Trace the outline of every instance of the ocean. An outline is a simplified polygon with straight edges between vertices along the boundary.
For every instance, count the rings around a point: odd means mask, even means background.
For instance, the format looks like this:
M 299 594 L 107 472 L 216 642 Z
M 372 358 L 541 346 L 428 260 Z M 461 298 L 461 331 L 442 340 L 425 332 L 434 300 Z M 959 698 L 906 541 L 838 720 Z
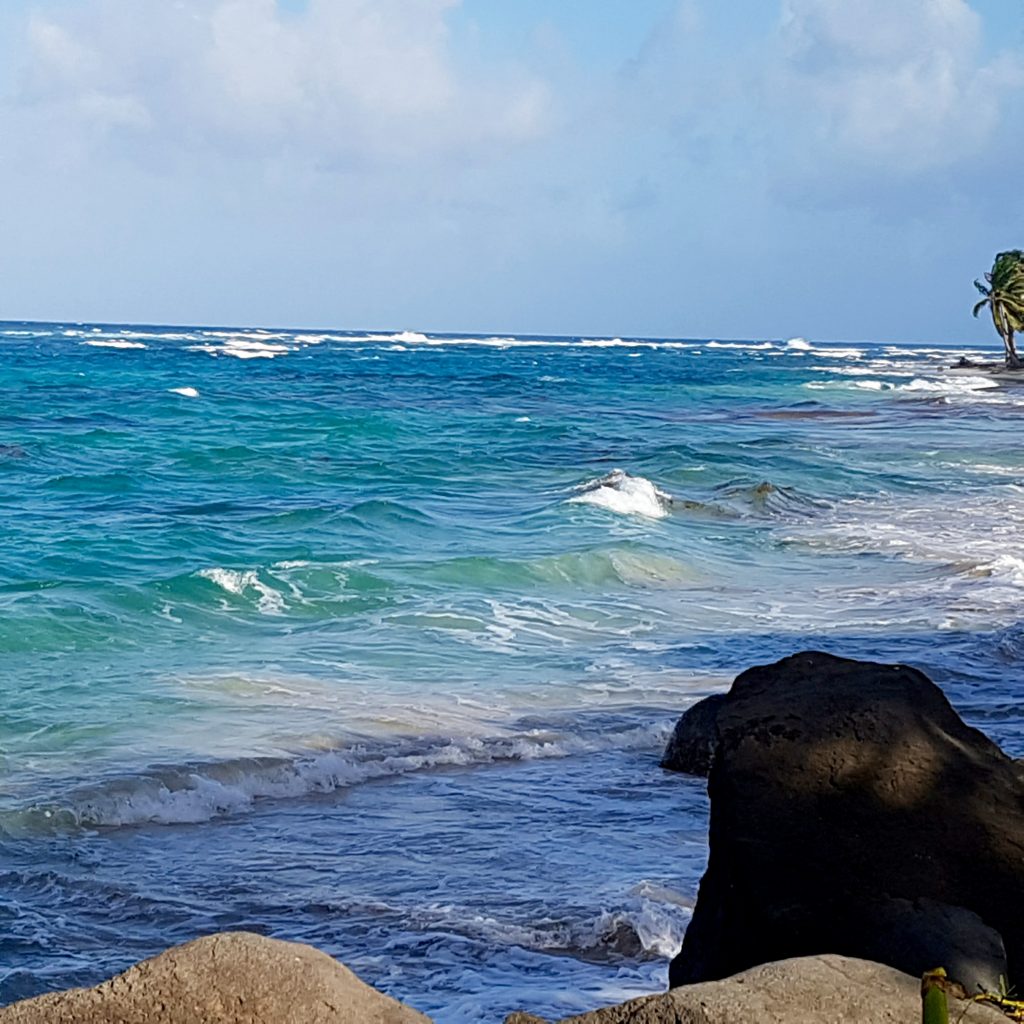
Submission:
M 702 780 L 661 772 L 657 760 L 678 713 L 746 668 L 807 648 L 916 665 L 939 683 L 964 717 L 1018 756 L 1024 747 L 1017 683 L 1023 657 L 1024 558 L 1017 537 L 1024 507 L 1023 389 L 944 369 L 972 346 L 833 345 L 805 341 L 519 337 L 2 322 L 0 330 L 0 1003 L 102 979 L 168 946 L 215 930 L 245 928 L 322 947 L 373 984 L 448 1024 L 497 1021 L 514 1008 L 556 1017 L 663 988 L 706 862 L 707 801 Z

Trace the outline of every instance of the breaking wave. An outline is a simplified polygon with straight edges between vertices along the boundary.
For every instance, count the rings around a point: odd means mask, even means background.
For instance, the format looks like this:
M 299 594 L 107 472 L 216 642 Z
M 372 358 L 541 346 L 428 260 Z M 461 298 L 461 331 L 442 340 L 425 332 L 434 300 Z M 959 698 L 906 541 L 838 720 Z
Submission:
M 475 908 L 435 902 L 412 906 L 400 906 L 382 901 L 346 900 L 315 904 L 303 909 L 322 915 L 366 914 L 399 917 L 406 927 L 418 932 L 442 931 L 477 940 L 498 948 L 516 947 L 598 963 L 625 958 L 672 958 L 678 951 L 695 902 L 692 897 L 662 885 L 644 880 L 625 895 L 622 907 L 586 917 L 551 916 L 542 910 L 528 922 L 507 920 Z
M 0 816 L 0 831 L 9 835 L 146 824 L 195 824 L 250 811 L 259 801 L 296 799 L 341 790 L 367 782 L 440 768 L 481 766 L 503 762 L 568 757 L 607 750 L 656 748 L 666 741 L 672 723 L 562 732 L 536 728 L 508 735 L 488 737 L 439 737 L 431 739 L 385 741 L 347 746 L 294 757 L 256 757 L 206 763 L 154 767 L 139 774 L 111 778 L 69 791 L 64 797 L 7 812 Z
M 111 338 L 109 339 L 101 339 L 87 340 L 81 343 L 86 346 L 103 348 L 122 349 L 146 349 L 147 347 L 143 342 L 119 338 Z
M 673 501 L 672 496 L 656 487 L 650 480 L 640 476 L 633 476 L 620 469 L 615 469 L 603 476 L 577 486 L 578 494 L 568 500 L 572 503 L 594 505 L 623 515 L 640 515 L 652 518 L 662 518 L 669 514 Z

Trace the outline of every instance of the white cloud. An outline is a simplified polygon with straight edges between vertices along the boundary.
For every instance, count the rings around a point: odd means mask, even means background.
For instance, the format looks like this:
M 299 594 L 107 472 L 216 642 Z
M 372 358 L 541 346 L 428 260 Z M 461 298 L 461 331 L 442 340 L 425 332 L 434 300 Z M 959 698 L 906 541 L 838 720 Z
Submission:
M 793 154 L 799 167 L 819 162 L 830 174 L 843 164 L 850 171 L 870 169 L 902 180 L 973 159 L 979 151 L 993 143 L 1010 94 L 1024 89 L 1024 61 L 1008 53 L 987 60 L 983 59 L 981 17 L 963 0 L 784 0 L 780 28 L 781 62 L 767 71 L 768 90 L 776 115 L 789 119 L 795 141 L 808 150 Z
M 906 217 L 953 198 L 994 192 L 984 181 L 993 163 L 1006 160 L 1006 141 L 1024 131 L 1024 53 L 1015 37 L 1004 41 L 999 53 L 985 37 L 985 21 L 969 0 L 783 0 L 760 7 L 748 0 L 745 18 L 710 0 L 678 0 L 675 18 L 661 24 L 630 70 L 622 90 L 624 131 L 640 123 L 673 140 L 684 174 L 670 168 L 682 188 L 709 165 L 728 180 L 740 200 L 753 191 L 786 205 L 860 207 Z M 1014 191 L 1008 177 L 996 190 Z
M 486 77 L 461 73 L 450 50 L 446 16 L 459 0 L 310 0 L 303 13 L 284 13 L 274 0 L 181 0 L 125 4 L 119 0 L 88 0 L 56 13 L 33 16 L 28 27 L 28 52 L 19 99 L 35 118 L 48 118 L 73 137 L 79 131 L 91 142 L 116 129 L 121 144 L 133 133 L 141 145 L 180 151 L 199 147 L 278 158 L 285 155 L 319 166 L 401 160 L 413 156 L 478 155 L 536 137 L 547 125 L 548 95 L 542 82 L 513 69 Z

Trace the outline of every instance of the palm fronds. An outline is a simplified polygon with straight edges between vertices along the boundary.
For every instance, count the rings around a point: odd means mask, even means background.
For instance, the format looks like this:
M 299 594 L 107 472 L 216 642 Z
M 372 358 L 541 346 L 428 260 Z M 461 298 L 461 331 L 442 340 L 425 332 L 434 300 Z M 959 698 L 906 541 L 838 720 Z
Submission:
M 991 271 L 984 275 L 987 286 L 977 280 L 973 283 L 983 297 L 973 308 L 975 318 L 987 304 L 990 310 L 995 328 L 1003 340 L 1007 367 L 1018 368 L 1022 365 L 1015 348 L 1014 334 L 1024 331 L 1024 253 L 1020 250 L 1010 250 L 997 254 Z

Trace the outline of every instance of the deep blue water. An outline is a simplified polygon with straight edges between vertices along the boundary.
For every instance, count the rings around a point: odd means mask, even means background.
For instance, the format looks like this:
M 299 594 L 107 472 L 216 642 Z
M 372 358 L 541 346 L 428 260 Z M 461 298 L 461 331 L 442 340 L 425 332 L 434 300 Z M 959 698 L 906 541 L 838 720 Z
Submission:
M 965 349 L 805 343 L 513 338 L 0 323 L 0 1001 L 100 979 L 168 945 L 217 928 L 246 927 L 318 944 L 382 987 L 450 1024 L 483 1020 L 483 1006 L 560 1015 L 661 987 L 704 867 L 706 808 L 701 782 L 663 774 L 656 765 L 665 734 L 680 710 L 750 666 L 808 647 L 915 664 L 937 679 L 963 714 L 1016 754 L 1024 750 L 1015 684 L 1024 647 L 1019 621 L 1024 565 L 1015 537 L 1024 502 L 1019 434 L 1024 391 L 945 369 Z

